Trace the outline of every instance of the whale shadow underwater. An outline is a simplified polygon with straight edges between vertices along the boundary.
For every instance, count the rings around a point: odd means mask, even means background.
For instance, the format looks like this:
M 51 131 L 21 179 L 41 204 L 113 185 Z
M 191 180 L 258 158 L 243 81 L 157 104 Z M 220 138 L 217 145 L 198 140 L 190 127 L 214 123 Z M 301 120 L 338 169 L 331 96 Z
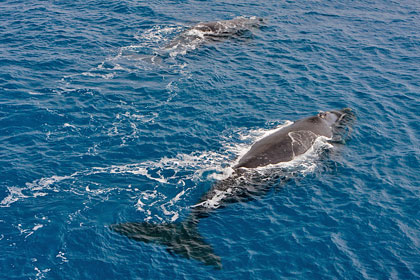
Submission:
M 284 182 L 293 175 L 281 172 L 265 177 L 254 171 L 265 167 L 283 163 L 287 163 L 311 149 L 318 138 L 324 136 L 333 146 L 338 143 L 343 143 L 348 134 L 355 117 L 350 108 L 344 109 L 317 113 L 317 115 L 298 120 L 255 142 L 248 151 L 238 160 L 236 165 L 232 167 L 234 171 L 231 176 L 214 184 L 200 199 L 196 204 L 192 206 L 190 214 L 184 221 L 175 223 L 154 224 L 146 222 L 130 222 L 111 225 L 112 230 L 131 239 L 147 243 L 156 243 L 166 246 L 167 251 L 189 259 L 193 259 L 218 269 L 222 268 L 221 258 L 215 254 L 213 247 L 205 241 L 204 237 L 198 232 L 198 226 L 200 219 L 207 217 L 214 211 L 233 203 L 251 200 L 265 194 L 273 185 L 272 180 Z

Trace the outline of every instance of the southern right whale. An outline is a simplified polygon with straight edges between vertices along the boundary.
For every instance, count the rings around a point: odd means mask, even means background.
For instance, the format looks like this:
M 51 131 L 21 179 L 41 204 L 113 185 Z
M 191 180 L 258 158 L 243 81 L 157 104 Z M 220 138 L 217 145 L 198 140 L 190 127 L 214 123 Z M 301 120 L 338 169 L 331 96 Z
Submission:
M 183 31 L 168 43 L 158 50 L 154 51 L 154 55 L 139 56 L 138 59 L 154 64 L 161 64 L 164 59 L 168 56 L 175 57 L 180 54 L 186 54 L 188 51 L 193 50 L 202 45 L 208 42 L 216 42 L 225 40 L 229 38 L 235 38 L 246 37 L 252 34 L 252 30 L 264 26 L 265 22 L 263 18 L 254 16 L 248 17 L 244 16 L 240 16 L 229 20 L 224 20 L 205 22 L 200 22 L 190 27 Z
M 265 193 L 271 185 L 262 180 L 256 183 L 245 179 L 252 176 L 252 171 L 259 168 L 284 162 L 288 162 L 308 151 L 314 144 L 317 137 L 325 137 L 333 141 L 351 122 L 354 116 L 350 109 L 346 108 L 341 110 L 321 112 L 316 115 L 295 121 L 292 125 L 286 126 L 254 143 L 246 154 L 241 157 L 233 168 L 234 172 L 231 176 L 214 184 L 191 209 L 189 216 L 183 222 L 164 224 L 155 224 L 144 222 L 132 222 L 110 225 L 112 230 L 126 236 L 131 239 L 148 243 L 158 243 L 166 246 L 168 252 L 177 254 L 190 259 L 194 259 L 217 268 L 221 269 L 221 258 L 214 253 L 212 246 L 205 241 L 198 231 L 198 224 L 201 218 L 207 217 L 214 210 L 236 202 L 248 200 Z
M 164 50 L 173 53 L 179 53 L 187 51 L 189 49 L 193 49 L 207 41 L 220 41 L 229 38 L 242 36 L 247 32 L 264 25 L 264 19 L 255 16 L 249 17 L 241 16 L 230 20 L 226 20 L 207 22 L 201 22 L 191 27 L 184 31 L 163 48 Z

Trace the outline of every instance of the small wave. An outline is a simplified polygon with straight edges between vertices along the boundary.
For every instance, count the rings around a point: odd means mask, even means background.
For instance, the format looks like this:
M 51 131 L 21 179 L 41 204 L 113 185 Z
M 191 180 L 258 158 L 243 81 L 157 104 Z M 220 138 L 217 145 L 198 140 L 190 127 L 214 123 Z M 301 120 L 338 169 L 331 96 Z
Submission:
M 61 262 L 64 263 L 68 262 L 68 261 L 67 257 L 66 257 L 64 252 L 61 251 L 60 250 L 56 256 L 56 258 L 62 259 L 61 260 Z
M 20 234 L 21 235 L 25 235 L 25 239 L 34 234 L 35 232 L 36 231 L 45 226 L 42 224 L 36 224 L 31 228 L 26 229 L 22 228 L 22 224 L 19 224 L 15 227 L 19 230 Z
M 36 270 L 36 274 L 35 276 L 37 280 L 40 279 L 45 279 L 47 277 L 47 273 L 51 271 L 51 269 L 50 268 L 42 269 L 37 268 L 39 267 L 34 267 L 35 272 Z

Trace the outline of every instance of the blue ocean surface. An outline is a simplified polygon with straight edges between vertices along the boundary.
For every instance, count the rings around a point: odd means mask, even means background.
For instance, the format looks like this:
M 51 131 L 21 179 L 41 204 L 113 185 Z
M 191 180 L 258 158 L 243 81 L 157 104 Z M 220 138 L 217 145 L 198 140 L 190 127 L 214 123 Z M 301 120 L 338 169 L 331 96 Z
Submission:
M 420 2 L 416 0 L 398 1 L 341 0 L 337 1 L 193 1 L 135 1 L 115 0 L 103 1 L 3 0 L 0 6 L 0 279 L 420 279 Z M 223 262 L 221 270 L 170 252 L 161 244 L 138 242 L 112 231 L 109 225 L 126 222 L 171 223 L 183 221 L 201 196 L 216 182 L 228 176 L 235 161 L 258 138 L 289 122 L 327 110 L 351 107 L 357 117 L 345 143 L 320 149 L 295 164 L 295 176 L 253 200 L 218 209 L 198 224 L 199 231 Z M 200 22 L 229 20 L 240 16 L 264 18 L 264 25 L 222 40 L 185 41 L 173 48 L 166 47 L 190 27 Z

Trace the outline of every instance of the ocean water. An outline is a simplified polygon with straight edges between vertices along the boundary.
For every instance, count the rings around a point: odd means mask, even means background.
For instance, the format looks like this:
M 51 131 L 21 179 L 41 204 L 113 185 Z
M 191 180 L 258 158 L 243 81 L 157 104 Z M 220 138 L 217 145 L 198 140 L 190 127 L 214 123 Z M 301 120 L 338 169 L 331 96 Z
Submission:
M 0 4 L 0 279 L 383 279 L 420 279 L 420 2 L 414 0 L 400 1 L 273 1 L 39 1 L 4 0 Z M 228 205 L 200 222 L 199 231 L 222 260 L 223 268 L 219 270 L 168 252 L 163 245 L 137 242 L 111 231 L 108 225 L 130 221 L 165 223 L 182 221 L 202 194 L 219 180 L 228 176 L 233 163 L 259 137 L 291 121 L 327 110 L 351 107 L 357 118 L 345 143 L 331 147 L 321 147 L 293 165 L 299 170 L 294 177 L 252 201 Z M 200 22 L 232 19 L 239 16 L 264 18 L 264 25 L 223 40 L 188 40 L 172 48 L 166 47 L 191 26 Z M 327 148 L 328 156 L 320 156 Z

